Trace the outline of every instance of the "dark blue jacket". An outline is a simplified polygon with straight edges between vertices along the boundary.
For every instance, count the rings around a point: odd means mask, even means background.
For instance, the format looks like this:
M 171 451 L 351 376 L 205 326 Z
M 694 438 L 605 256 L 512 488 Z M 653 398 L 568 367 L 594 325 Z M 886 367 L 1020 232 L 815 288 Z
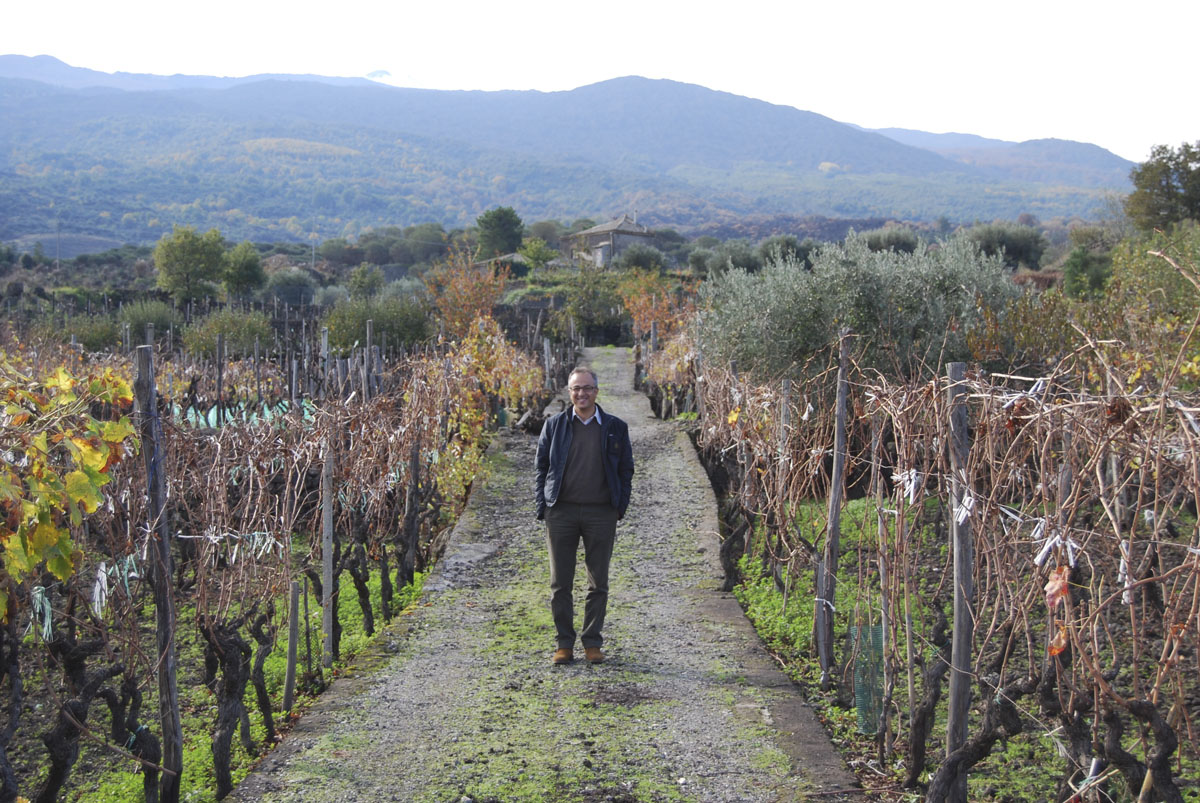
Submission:
M 538 519 L 543 520 L 546 508 L 555 505 L 560 490 L 572 437 L 572 407 L 547 419 L 542 429 L 537 448 L 536 506 Z M 601 418 L 601 437 L 605 473 L 613 507 L 617 509 L 619 518 L 624 516 L 630 500 L 634 464 L 627 423 L 617 417 L 607 413 L 597 405 Z

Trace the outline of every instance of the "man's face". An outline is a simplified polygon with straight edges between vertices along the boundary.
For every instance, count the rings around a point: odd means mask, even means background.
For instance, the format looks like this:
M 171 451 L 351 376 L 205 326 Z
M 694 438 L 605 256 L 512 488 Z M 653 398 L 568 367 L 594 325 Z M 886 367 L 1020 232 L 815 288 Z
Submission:
M 568 386 L 573 406 L 577 415 L 584 419 L 590 418 L 595 413 L 595 405 L 598 389 L 594 376 L 588 372 L 572 373 L 569 379 Z

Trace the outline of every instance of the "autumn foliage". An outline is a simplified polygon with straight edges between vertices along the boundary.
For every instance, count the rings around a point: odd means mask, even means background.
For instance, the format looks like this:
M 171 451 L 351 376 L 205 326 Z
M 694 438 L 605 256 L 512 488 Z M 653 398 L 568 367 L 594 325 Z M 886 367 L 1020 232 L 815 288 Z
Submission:
M 635 269 L 626 274 L 619 282 L 618 291 L 627 312 L 632 319 L 635 338 L 648 334 L 656 323 L 660 338 L 666 338 L 679 331 L 692 314 L 695 282 L 688 282 L 678 287 L 658 272 Z
M 471 326 L 482 318 L 489 317 L 501 298 L 509 275 L 509 268 L 505 264 L 494 267 L 490 264 L 481 265 L 473 264 L 467 251 L 458 250 L 426 275 L 425 283 L 434 307 L 448 337 L 457 338 L 467 334 Z
M 0 521 L 3 567 L 0 571 L 0 611 L 6 619 L 18 585 L 35 573 L 41 563 L 60 580 L 67 581 L 75 569 L 76 549 L 70 537 L 70 524 L 78 525 L 86 514 L 94 513 L 105 500 L 101 490 L 110 480 L 109 469 L 138 447 L 134 429 L 125 413 L 133 399 L 128 383 L 110 369 L 97 373 L 72 372 L 61 365 L 41 378 L 19 369 L 7 355 L 0 354 L 0 397 L 3 401 L 3 426 L 0 430 L 0 505 L 4 516 Z M 95 406 L 116 412 L 103 419 L 93 416 Z

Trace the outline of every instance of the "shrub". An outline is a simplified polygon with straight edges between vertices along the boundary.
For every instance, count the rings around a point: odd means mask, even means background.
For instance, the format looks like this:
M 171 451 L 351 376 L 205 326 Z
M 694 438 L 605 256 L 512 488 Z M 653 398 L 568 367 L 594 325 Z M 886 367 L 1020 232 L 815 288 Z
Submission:
M 68 325 L 68 342 L 70 335 L 74 335 L 77 341 L 86 351 L 95 352 L 108 351 L 114 348 L 120 341 L 120 333 L 117 323 L 111 316 L 100 315 L 86 317 L 72 318 Z
M 622 328 L 625 318 L 621 311 L 622 301 L 618 292 L 617 276 L 612 272 L 585 264 L 571 281 L 566 292 L 567 299 L 563 313 L 549 330 L 560 338 L 565 337 L 567 328 L 572 320 L 576 331 L 582 335 L 587 343 L 594 344 L 598 341 L 607 344 L 614 344 L 622 338 Z
M 169 330 L 180 325 L 182 321 L 181 315 L 170 305 L 163 301 L 147 299 L 123 304 L 117 314 L 117 320 L 123 325 L 128 325 L 133 339 L 138 342 L 143 342 L 147 324 L 153 324 L 156 338 L 164 337 Z
M 699 265 L 693 258 L 696 252 L 689 256 L 689 265 L 697 275 L 713 276 L 731 269 L 754 272 L 760 269 L 763 263 L 759 253 L 747 240 L 738 238 L 721 242 L 706 251 L 703 265 Z
M 108 315 L 73 316 L 64 320 L 59 316 L 41 318 L 33 324 L 33 333 L 35 337 L 68 344 L 72 338 L 87 352 L 101 352 L 110 351 L 120 343 L 121 330 L 116 320 Z
M 853 235 L 842 244 L 826 246 L 815 254 L 811 271 L 795 258 L 772 261 L 757 275 L 736 269 L 714 277 L 701 288 L 701 307 L 693 328 L 705 359 L 725 363 L 736 361 L 740 367 L 765 376 L 779 376 L 834 341 L 841 327 L 848 327 L 861 338 L 866 364 L 892 374 L 913 375 L 932 362 L 969 356 L 966 335 L 986 311 L 998 316 L 1017 293 L 999 258 L 982 255 L 969 240 L 958 235 L 934 252 L 912 254 L 890 251 L 872 252 L 863 236 Z
M 319 288 L 315 293 L 313 302 L 315 306 L 324 307 L 331 307 L 350 298 L 350 294 L 346 288 L 340 285 L 332 285 Z
M 666 266 L 666 259 L 664 254 L 656 248 L 638 243 L 628 247 L 614 262 L 614 267 L 621 270 L 627 270 L 638 269 L 657 272 L 661 272 Z
M 272 274 L 268 279 L 264 291 L 264 300 L 277 299 L 281 302 L 295 306 L 313 303 L 316 289 L 316 282 L 306 271 L 295 268 L 289 268 Z
M 377 267 L 363 263 L 351 271 L 346 284 L 350 297 L 356 299 L 364 299 L 373 297 L 379 293 L 385 282 L 383 272 Z
M 1094 297 L 1101 293 L 1111 271 L 1111 260 L 1107 255 L 1095 253 L 1082 246 L 1078 246 L 1072 251 L 1063 265 L 1063 288 L 1067 295 L 1076 298 Z
M 898 227 L 888 227 L 865 232 L 863 235 L 867 242 L 868 247 L 873 251 L 894 251 L 912 254 L 919 248 L 920 241 L 917 235 L 911 229 Z
M 757 251 L 758 257 L 764 265 L 774 260 L 789 259 L 804 263 L 806 267 L 811 267 L 811 259 L 820 244 L 811 237 L 800 241 L 796 236 L 784 234 L 772 236 L 759 244 Z
M 331 348 L 348 349 L 365 341 L 366 322 L 372 319 L 374 336 L 379 343 L 385 336 L 389 346 L 400 345 L 408 346 L 426 339 L 430 334 L 430 325 L 428 316 L 422 305 L 413 297 L 381 297 L 383 298 L 347 300 L 334 306 L 325 317 L 324 325 L 328 327 Z
M 509 276 L 508 266 L 499 262 L 490 263 L 485 267 L 477 267 L 466 251 L 456 250 L 451 257 L 424 277 L 425 286 L 432 304 L 445 331 L 452 337 L 463 337 L 480 318 L 489 317 L 501 298 Z
M 1200 265 L 1200 224 L 1188 222 L 1174 227 L 1170 230 L 1122 242 L 1112 252 L 1112 280 L 1108 300 L 1118 308 L 1142 315 L 1148 320 L 1162 316 L 1190 320 L 1200 306 L 1195 287 L 1185 276 L 1157 253 L 1167 255 L 1182 267 Z
M 188 328 L 183 335 L 184 346 L 191 352 L 207 356 L 215 356 L 218 334 L 223 334 L 226 351 L 230 356 L 247 356 L 253 353 L 255 341 L 265 343 L 272 338 L 273 332 L 270 321 L 265 314 L 255 311 L 245 312 L 225 309 L 212 313 Z
M 1002 256 L 1007 266 L 1013 269 L 1024 266 L 1032 270 L 1040 269 L 1040 260 L 1048 245 L 1045 235 L 1039 230 L 1029 226 L 1012 223 L 994 223 L 972 227 L 967 235 L 984 254 L 991 256 Z
M 702 247 L 697 247 L 689 253 L 687 260 L 688 266 L 692 273 L 697 276 L 702 277 L 707 276 L 709 263 L 715 257 L 715 252 L 708 248 Z
M 415 277 L 406 277 L 386 283 L 380 292 L 379 299 L 393 298 L 400 299 L 408 298 L 419 299 L 424 292 L 425 286 L 421 280 Z

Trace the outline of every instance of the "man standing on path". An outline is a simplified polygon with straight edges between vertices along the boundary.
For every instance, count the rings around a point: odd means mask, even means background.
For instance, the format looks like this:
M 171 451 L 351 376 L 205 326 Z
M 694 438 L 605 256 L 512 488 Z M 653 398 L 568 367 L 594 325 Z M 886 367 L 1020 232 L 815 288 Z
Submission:
M 629 503 L 634 465 L 627 423 L 603 411 L 596 403 L 599 380 L 590 368 L 576 367 L 567 380 L 573 406 L 545 421 L 538 443 L 536 461 L 536 494 L 537 520 L 545 520 L 551 572 L 551 608 L 556 630 L 556 648 L 552 660 L 554 664 L 571 663 L 576 639 L 572 593 L 579 541 L 583 541 L 588 582 L 581 640 L 588 662 L 603 662 L 602 633 L 607 604 L 609 567 L 619 519 L 623 518 Z

